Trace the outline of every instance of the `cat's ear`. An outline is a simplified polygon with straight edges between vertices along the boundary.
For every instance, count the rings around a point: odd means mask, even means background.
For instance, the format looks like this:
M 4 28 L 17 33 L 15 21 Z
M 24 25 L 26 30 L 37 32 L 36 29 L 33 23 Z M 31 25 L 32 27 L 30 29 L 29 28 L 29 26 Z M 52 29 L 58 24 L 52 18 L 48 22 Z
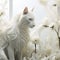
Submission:
M 28 12 L 28 8 L 26 6 L 23 11 L 23 14 L 27 14 Z

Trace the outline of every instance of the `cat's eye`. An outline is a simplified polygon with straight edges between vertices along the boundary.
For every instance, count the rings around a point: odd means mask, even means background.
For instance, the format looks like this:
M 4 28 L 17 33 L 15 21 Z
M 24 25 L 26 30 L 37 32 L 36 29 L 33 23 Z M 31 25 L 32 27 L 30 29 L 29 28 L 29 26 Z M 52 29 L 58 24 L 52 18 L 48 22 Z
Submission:
M 53 6 L 58 6 L 55 4 L 53 4 Z
M 30 18 L 28 19 L 31 21 L 34 19 Z

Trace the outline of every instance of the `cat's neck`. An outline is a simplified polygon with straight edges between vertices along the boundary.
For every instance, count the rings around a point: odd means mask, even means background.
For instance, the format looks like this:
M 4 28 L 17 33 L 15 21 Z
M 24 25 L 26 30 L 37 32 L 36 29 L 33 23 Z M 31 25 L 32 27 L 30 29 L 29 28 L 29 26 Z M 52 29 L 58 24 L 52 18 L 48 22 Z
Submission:
M 30 38 L 29 33 L 29 27 L 25 22 L 24 20 L 21 20 L 19 26 L 18 24 L 19 31 L 21 36 L 20 37 L 24 39 L 22 40 L 26 40 L 24 41 L 28 42 Z

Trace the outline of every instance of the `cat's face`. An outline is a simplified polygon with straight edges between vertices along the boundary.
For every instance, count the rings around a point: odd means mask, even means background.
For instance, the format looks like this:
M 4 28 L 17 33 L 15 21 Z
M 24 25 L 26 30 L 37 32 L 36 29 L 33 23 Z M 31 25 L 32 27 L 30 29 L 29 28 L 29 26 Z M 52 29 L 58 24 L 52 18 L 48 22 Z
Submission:
M 29 12 L 27 7 L 26 7 L 23 12 L 23 16 L 25 20 L 27 25 L 31 28 L 33 28 L 35 25 L 34 20 L 34 16 L 31 10 L 30 12 Z

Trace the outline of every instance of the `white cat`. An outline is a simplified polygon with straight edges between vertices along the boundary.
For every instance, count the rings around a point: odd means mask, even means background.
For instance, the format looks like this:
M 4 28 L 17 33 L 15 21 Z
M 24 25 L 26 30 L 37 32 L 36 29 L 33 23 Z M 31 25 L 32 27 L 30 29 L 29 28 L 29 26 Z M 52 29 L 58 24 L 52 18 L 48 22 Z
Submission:
M 34 21 L 34 17 L 32 13 L 33 12 L 29 12 L 27 7 L 26 6 L 22 14 L 17 16 L 19 18 L 12 24 L 13 26 L 12 26 L 10 29 L 8 25 L 8 28 L 5 33 L 6 33 L 6 36 L 9 41 L 9 45 L 7 49 L 8 51 L 9 60 L 22 60 L 24 56 L 27 56 L 27 45 L 30 39 L 29 32 L 29 27 L 32 28 L 35 26 Z M 15 24 L 14 26 L 13 24 Z M 15 59 L 15 57 L 16 57 L 16 58 Z

